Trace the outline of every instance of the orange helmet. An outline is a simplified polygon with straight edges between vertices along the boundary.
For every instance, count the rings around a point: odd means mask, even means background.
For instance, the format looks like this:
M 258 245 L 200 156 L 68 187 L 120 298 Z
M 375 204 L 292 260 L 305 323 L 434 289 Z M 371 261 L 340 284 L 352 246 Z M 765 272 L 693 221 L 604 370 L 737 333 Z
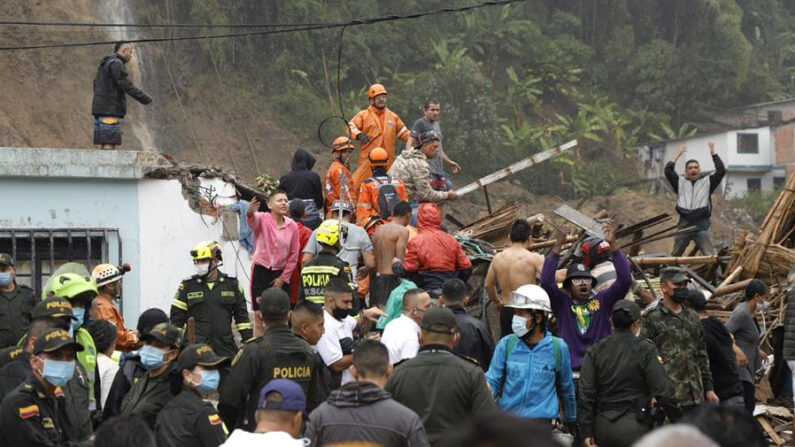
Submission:
M 381 84 L 374 84 L 369 87 L 368 92 L 368 98 L 371 99 L 378 95 L 383 94 L 387 94 L 387 91 L 385 87 Z
M 349 138 L 344 136 L 340 136 L 335 139 L 332 146 L 332 152 L 340 152 L 348 150 L 353 150 L 354 146 L 352 142 Z
M 386 166 L 388 163 L 388 154 L 386 150 L 380 147 L 376 147 L 369 152 L 368 157 L 371 166 Z

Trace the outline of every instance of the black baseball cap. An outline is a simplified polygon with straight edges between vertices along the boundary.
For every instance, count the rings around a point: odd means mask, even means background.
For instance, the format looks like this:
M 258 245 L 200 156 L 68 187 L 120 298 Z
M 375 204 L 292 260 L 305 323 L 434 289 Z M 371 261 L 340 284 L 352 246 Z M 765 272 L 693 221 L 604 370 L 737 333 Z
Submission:
M 618 313 L 623 313 L 628 314 L 632 322 L 639 320 L 641 316 L 641 311 L 639 306 L 634 302 L 625 299 L 621 299 L 615 303 L 612 310 L 612 314 L 615 315 Z
M 80 344 L 76 343 L 66 330 L 55 328 L 47 331 L 37 338 L 34 344 L 33 354 L 36 355 L 45 352 L 52 352 L 67 347 L 74 348 L 76 352 L 82 351 L 85 349 Z
M 271 287 L 263 291 L 260 298 L 259 309 L 263 316 L 276 317 L 287 315 L 290 309 L 290 300 L 288 294 L 280 288 Z
M 31 319 L 46 318 L 73 317 L 73 312 L 71 303 L 66 298 L 54 297 L 38 302 L 31 312 Z
M 179 348 L 182 342 L 182 335 L 180 330 L 176 327 L 168 323 L 161 323 L 156 325 L 146 334 L 141 337 L 143 341 L 154 339 L 173 348 Z
M 194 344 L 187 347 L 181 352 L 177 361 L 177 371 L 181 371 L 185 369 L 192 369 L 196 366 L 210 367 L 208 366 L 216 367 L 226 363 L 230 360 L 226 357 L 216 355 L 214 351 L 209 345 L 203 344 Z
M 420 326 L 423 331 L 444 334 L 453 334 L 457 331 L 457 327 L 455 315 L 450 309 L 442 307 L 433 307 L 428 309 L 422 319 Z
M 261 390 L 258 405 L 258 409 L 273 409 L 289 411 L 298 411 L 305 412 L 306 408 L 306 397 L 301 387 L 295 382 L 289 379 L 274 379 L 267 383 Z M 279 402 L 267 401 L 266 396 L 273 392 L 277 392 L 281 394 L 282 400 Z
M 6 253 L 0 253 L 0 265 L 12 265 L 10 266 L 16 265 L 12 256 Z

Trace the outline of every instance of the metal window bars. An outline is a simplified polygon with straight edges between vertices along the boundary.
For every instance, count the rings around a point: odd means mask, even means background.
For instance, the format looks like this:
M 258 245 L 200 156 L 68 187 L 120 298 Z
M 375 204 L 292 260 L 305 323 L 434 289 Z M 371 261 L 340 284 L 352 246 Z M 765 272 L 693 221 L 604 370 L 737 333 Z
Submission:
M 118 228 L 55 228 L 41 229 L 19 228 L 0 228 L 0 252 L 8 253 L 15 259 L 18 281 L 33 288 L 37 296 L 41 295 L 43 286 L 46 281 L 59 266 L 67 262 L 79 262 L 85 264 L 89 272 L 97 264 L 109 262 L 119 265 L 122 258 L 122 243 Z

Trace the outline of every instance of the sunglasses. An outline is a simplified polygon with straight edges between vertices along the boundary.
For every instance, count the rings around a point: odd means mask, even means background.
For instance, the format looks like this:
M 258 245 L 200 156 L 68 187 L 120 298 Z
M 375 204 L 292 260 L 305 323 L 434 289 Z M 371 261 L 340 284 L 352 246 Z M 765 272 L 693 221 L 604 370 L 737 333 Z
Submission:
M 578 286 L 583 285 L 589 285 L 593 282 L 591 278 L 575 278 L 571 280 L 572 285 Z

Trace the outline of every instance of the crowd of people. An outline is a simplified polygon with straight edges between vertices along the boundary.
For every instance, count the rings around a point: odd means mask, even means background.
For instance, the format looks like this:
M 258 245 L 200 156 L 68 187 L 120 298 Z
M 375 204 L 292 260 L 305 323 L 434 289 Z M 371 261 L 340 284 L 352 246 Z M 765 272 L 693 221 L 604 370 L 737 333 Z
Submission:
M 306 150 L 295 151 L 291 169 L 263 204 L 255 197 L 240 210 L 253 237 L 250 290 L 221 270 L 225 256 L 216 241 L 201 242 L 188 251 L 197 273 L 178 284 L 168 314 L 154 307 L 140 314 L 135 330 L 126 326 L 116 304 L 127 268 L 108 264 L 54 273 L 41 297 L 16 281 L 15 259 L 0 253 L 0 441 L 8 446 L 248 446 L 365 445 L 398 446 L 574 445 L 580 446 L 765 445 L 753 415 L 756 373 L 762 363 L 756 314 L 770 305 L 770 287 L 752 280 L 727 324 L 705 314 L 705 296 L 692 285 L 686 271 L 672 266 L 661 271 L 659 301 L 633 280 L 628 259 L 618 246 L 614 224 L 606 222 L 603 238 L 586 238 L 573 251 L 574 263 L 559 269 L 570 229 L 561 227 L 547 256 L 533 251 L 533 227 L 525 218 L 513 222 L 509 247 L 495 255 L 483 284 L 500 320 L 496 338 L 486 322 L 469 315 L 471 262 L 444 224 L 444 202 L 458 198 L 447 173 L 461 170 L 443 151 L 439 101 L 426 101 L 423 115 L 410 129 L 387 107 L 387 88 L 376 83 L 368 88 L 369 107 L 358 113 L 332 147 L 333 160 L 324 179 L 312 170 L 317 160 Z M 709 252 L 710 195 L 723 172 L 702 177 L 691 159 L 684 177 L 665 171 L 679 197 L 680 227 L 697 229 L 674 248 L 694 240 L 702 251 Z M 148 97 L 129 83 L 123 65 L 132 55 L 132 45 L 123 42 L 100 66 L 94 92 L 111 90 L 123 100 L 126 93 L 145 103 Z M 98 144 L 114 144 L 124 110 L 107 95 L 94 101 Z M 795 352 L 795 336 L 785 337 L 785 356 Z M 349 164 L 356 146 L 359 141 L 358 165 L 352 174 Z M 795 332 L 795 304 L 784 321 Z M 396 140 L 406 141 L 406 148 L 397 155 Z

